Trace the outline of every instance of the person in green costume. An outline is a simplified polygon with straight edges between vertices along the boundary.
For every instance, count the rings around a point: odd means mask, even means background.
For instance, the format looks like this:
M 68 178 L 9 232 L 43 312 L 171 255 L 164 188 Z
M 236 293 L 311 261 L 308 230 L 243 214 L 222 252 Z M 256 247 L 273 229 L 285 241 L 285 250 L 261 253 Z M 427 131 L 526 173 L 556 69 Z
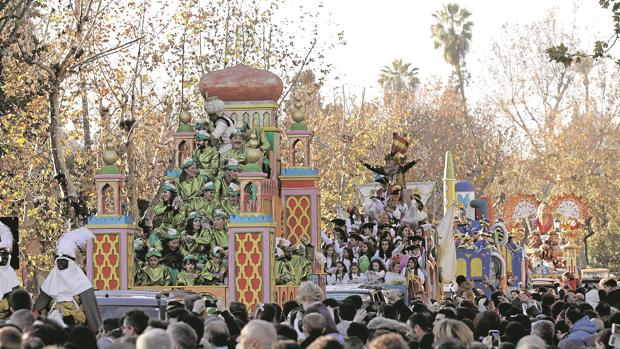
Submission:
M 238 215 L 240 212 L 240 195 L 239 186 L 233 183 L 231 183 L 228 189 L 228 194 L 221 202 L 222 209 L 230 216 L 234 215 Z
M 221 203 L 216 197 L 215 186 L 215 182 L 207 182 L 203 188 L 202 201 L 199 201 L 198 206 L 194 208 L 194 211 L 199 213 L 211 221 L 213 220 L 213 213 L 216 209 L 221 208 Z
M 180 243 L 180 236 L 178 232 L 174 229 L 169 229 L 165 238 L 162 253 L 161 251 L 162 257 L 160 263 L 172 269 L 176 272 L 180 271 L 182 266 L 183 256 L 181 252 Z
M 230 185 L 232 183 L 239 185 L 238 176 L 239 165 L 235 159 L 230 159 L 226 165 L 224 169 L 216 179 L 214 183 L 215 183 L 215 192 L 217 200 L 222 200 L 228 194 L 227 192 Z
M 201 285 L 203 282 L 199 272 L 196 268 L 198 261 L 198 257 L 192 255 L 188 255 L 183 258 L 183 267 L 182 271 L 178 274 L 177 281 L 177 286 L 190 286 Z
M 146 253 L 147 263 L 139 268 L 135 276 L 134 283 L 137 286 L 170 286 L 174 284 L 174 274 L 172 270 L 164 265 L 159 263 L 161 257 L 161 253 L 155 249 L 151 249 Z
M 306 238 L 302 238 L 302 244 L 299 244 L 295 247 L 289 245 L 288 251 L 284 251 L 289 259 L 287 262 L 289 265 L 293 279 L 291 282 L 294 285 L 298 285 L 302 282 L 308 280 L 312 272 L 313 248 L 308 242 Z
M 203 226 L 203 216 L 195 212 L 192 212 L 187 216 L 185 229 L 181 235 L 181 251 L 184 256 L 193 255 L 197 257 L 199 261 L 206 261 L 211 242 L 210 237 L 208 234 L 208 229 Z
M 196 142 L 197 148 L 194 152 L 193 156 L 193 160 L 196 165 L 200 175 L 206 181 L 211 181 L 215 179 L 219 171 L 220 165 L 220 152 L 211 144 L 211 136 L 205 131 L 198 131 L 196 134 Z
M 286 259 L 284 251 L 280 248 L 276 246 L 275 268 L 276 274 L 276 279 L 275 281 L 276 285 L 293 285 L 294 276 L 293 275 L 289 263 L 286 263 Z
M 212 227 L 208 231 L 209 238 L 212 243 L 212 246 L 216 247 L 221 247 L 225 250 L 227 250 L 229 246 L 229 236 L 227 226 L 228 214 L 224 211 L 219 209 L 214 212 L 214 218 Z
M 223 164 L 228 163 L 230 159 L 235 159 L 239 165 L 239 170 L 242 170 L 244 165 L 246 164 L 245 143 L 244 134 L 241 130 L 235 129 L 231 135 L 230 141 L 232 148 L 222 154 L 221 160 Z
M 173 228 L 183 221 L 183 215 L 179 209 L 178 200 L 174 201 L 177 198 L 178 192 L 176 187 L 168 183 L 164 183 L 160 200 L 153 209 L 156 217 L 160 222 L 159 226 L 165 231 L 169 228 Z
M 247 147 L 250 140 L 252 134 L 254 134 L 259 143 L 258 148 L 263 152 L 262 167 L 263 172 L 269 175 L 270 173 L 269 151 L 271 150 L 271 146 L 266 134 L 262 128 L 258 127 L 250 127 L 248 123 L 244 120 L 241 130 L 244 134 L 245 142 L 245 146 Z
M 167 229 L 164 229 L 161 225 L 161 221 L 156 218 L 154 221 L 154 226 L 157 226 L 152 231 L 147 240 L 147 245 L 148 249 L 153 248 L 161 252 L 163 249 L 163 240 L 165 240 L 167 233 Z M 172 229 L 171 225 L 168 229 Z
M 205 264 L 201 272 L 201 277 L 204 279 L 205 285 L 220 285 L 224 283 L 226 277 L 227 271 L 226 267 L 224 263 L 225 255 L 224 249 L 218 246 L 213 249 L 211 253 L 211 257 Z
M 192 159 L 188 159 L 181 165 L 182 172 L 180 176 L 175 179 L 175 184 L 182 202 L 180 206 L 180 211 L 184 213 L 190 212 L 190 210 L 198 204 L 202 199 L 202 188 L 205 183 L 202 176 L 199 176 L 199 172 L 196 165 Z
M 146 253 L 148 252 L 148 248 L 147 244 L 144 239 L 140 237 L 136 237 L 133 241 L 133 257 L 134 263 L 138 263 L 146 259 Z

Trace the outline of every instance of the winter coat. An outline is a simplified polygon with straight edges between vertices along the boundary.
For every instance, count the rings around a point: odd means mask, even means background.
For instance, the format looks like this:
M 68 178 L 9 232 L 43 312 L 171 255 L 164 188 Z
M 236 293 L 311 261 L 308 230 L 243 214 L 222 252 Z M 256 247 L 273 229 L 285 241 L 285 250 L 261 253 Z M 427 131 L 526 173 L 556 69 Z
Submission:
M 569 334 L 563 339 L 558 344 L 559 349 L 569 349 L 585 347 L 591 347 L 595 345 L 596 334 L 600 329 L 596 324 L 590 321 L 589 317 L 585 316 L 574 324 Z

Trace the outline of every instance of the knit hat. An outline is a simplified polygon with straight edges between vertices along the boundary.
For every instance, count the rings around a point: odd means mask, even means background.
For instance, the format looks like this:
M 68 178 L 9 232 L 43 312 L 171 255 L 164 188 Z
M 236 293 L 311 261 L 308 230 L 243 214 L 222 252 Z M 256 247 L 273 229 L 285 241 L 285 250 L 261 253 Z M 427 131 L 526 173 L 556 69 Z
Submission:
M 157 256 L 155 257 L 161 258 L 162 256 L 160 252 L 156 249 L 152 248 L 146 253 L 146 258 L 152 257 L 153 256 Z
M 186 169 L 193 165 L 193 163 L 194 163 L 192 159 L 188 159 L 184 161 L 181 166 L 182 169 Z
M 211 138 L 210 134 L 203 130 L 199 131 L 198 131 L 195 136 L 196 140 L 202 141 L 206 141 L 211 139 Z
M 176 229 L 169 229 L 166 235 L 166 239 L 169 240 L 174 240 L 179 239 L 179 235 Z
M 228 218 L 228 214 L 224 211 L 220 209 L 216 209 L 213 213 L 213 217 L 215 218 L 219 218 L 226 219 Z
M 163 190 L 166 191 L 177 193 L 177 191 L 176 187 L 168 183 L 164 183 L 163 186 Z
M 407 332 L 407 327 L 405 323 L 396 320 L 385 318 L 377 318 L 371 319 L 367 326 L 368 330 L 374 331 L 374 337 L 384 334 L 389 333 L 398 333 L 402 335 L 402 336 L 406 336 Z

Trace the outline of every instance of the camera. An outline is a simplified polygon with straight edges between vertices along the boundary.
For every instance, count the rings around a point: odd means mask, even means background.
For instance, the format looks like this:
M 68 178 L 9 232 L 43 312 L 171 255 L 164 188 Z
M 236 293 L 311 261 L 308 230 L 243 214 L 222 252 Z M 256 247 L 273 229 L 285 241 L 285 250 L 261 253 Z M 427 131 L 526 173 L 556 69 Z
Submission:
M 612 326 L 611 335 L 608 344 L 609 346 L 613 346 L 615 348 L 620 348 L 620 324 L 613 323 Z
M 497 330 L 489 330 L 488 335 L 491 337 L 492 341 L 492 347 L 494 348 L 499 347 L 500 343 L 500 332 Z

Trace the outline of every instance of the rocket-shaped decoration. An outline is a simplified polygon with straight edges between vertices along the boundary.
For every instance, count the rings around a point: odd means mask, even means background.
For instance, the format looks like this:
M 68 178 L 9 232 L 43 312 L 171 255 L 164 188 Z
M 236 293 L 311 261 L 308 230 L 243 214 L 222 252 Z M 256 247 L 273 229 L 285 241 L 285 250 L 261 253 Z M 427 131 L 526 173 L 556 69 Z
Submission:
M 444 215 L 447 211 L 449 206 L 450 205 L 456 202 L 456 180 L 454 172 L 454 166 L 452 156 L 450 151 L 446 151 L 443 181 L 444 209 Z

